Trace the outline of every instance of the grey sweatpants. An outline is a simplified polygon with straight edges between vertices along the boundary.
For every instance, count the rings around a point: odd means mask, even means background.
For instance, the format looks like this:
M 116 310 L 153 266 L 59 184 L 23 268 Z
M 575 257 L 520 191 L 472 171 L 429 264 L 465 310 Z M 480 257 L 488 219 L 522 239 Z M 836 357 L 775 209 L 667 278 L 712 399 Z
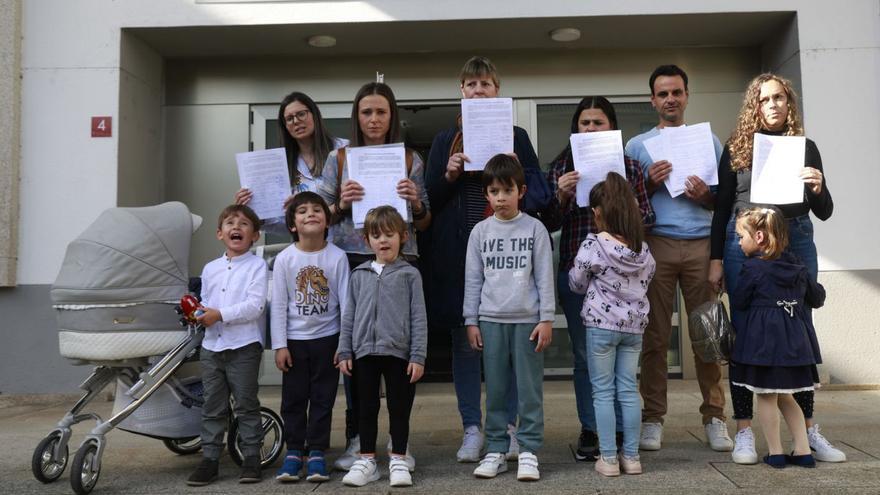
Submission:
M 518 401 L 519 423 L 516 436 L 521 452 L 537 453 L 543 445 L 544 427 L 543 402 L 543 379 L 544 353 L 534 352 L 536 342 L 530 341 L 529 337 L 536 323 L 508 324 L 480 321 L 479 325 L 482 335 L 484 372 L 486 387 L 486 415 L 485 430 L 488 452 L 502 453 L 508 451 L 510 439 L 507 433 L 508 416 L 508 392 L 511 373 L 515 374 L 515 379 Z
M 261 428 L 260 407 L 258 396 L 258 377 L 263 348 L 258 341 L 240 348 L 217 352 L 201 349 L 201 360 L 204 395 L 201 436 L 203 457 L 215 460 L 219 459 L 224 447 L 224 435 L 228 421 L 230 392 L 234 400 L 234 411 L 237 419 L 243 457 L 259 456 L 263 436 Z

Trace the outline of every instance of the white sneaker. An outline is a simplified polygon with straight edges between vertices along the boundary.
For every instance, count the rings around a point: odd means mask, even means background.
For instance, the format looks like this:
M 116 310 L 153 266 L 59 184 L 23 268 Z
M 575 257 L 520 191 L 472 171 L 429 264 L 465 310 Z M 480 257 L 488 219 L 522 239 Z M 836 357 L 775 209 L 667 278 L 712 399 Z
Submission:
M 359 436 L 356 436 L 351 439 L 349 439 L 347 447 L 343 454 L 334 461 L 334 468 L 338 470 L 349 471 L 352 466 L 360 457 L 360 441 Z
M 527 452 L 523 452 L 518 455 L 518 464 L 517 481 L 536 481 L 540 479 L 540 474 L 538 468 L 538 462 L 537 458 L 533 453 Z
M 755 441 L 753 432 L 750 426 L 738 431 L 735 437 L 735 446 L 732 455 L 732 460 L 738 464 L 757 464 L 758 458 L 755 447 Z
M 414 472 L 416 464 L 415 458 L 411 455 L 410 451 L 409 442 L 407 448 L 405 455 L 403 459 L 405 462 L 409 471 Z M 389 454 L 389 458 L 391 457 L 392 449 L 392 442 L 389 438 L 387 449 Z M 403 486 L 410 486 L 408 485 L 400 485 Z
M 713 417 L 710 422 L 704 426 L 706 436 L 711 449 L 718 452 L 728 452 L 732 450 L 734 445 L 729 436 L 727 426 L 725 422 L 719 418 Z
M 474 471 L 474 476 L 480 478 L 494 478 L 497 474 L 505 472 L 508 470 L 507 462 L 504 453 L 488 453 L 480 462 L 479 466 Z
M 819 424 L 815 424 L 811 427 L 807 429 L 810 448 L 814 451 L 815 460 L 827 462 L 846 462 L 846 454 L 833 446 L 820 432 Z
M 516 426 L 512 425 L 508 425 L 507 433 L 510 438 L 509 448 L 506 454 L 506 460 L 511 461 L 519 459 L 520 452 L 517 438 L 516 437 L 517 430 Z
M 641 426 L 640 440 L 639 447 L 641 450 L 652 451 L 661 450 L 663 431 L 663 424 L 661 423 L 643 422 Z
M 484 436 L 479 427 L 475 425 L 465 428 L 461 446 L 457 453 L 457 458 L 458 462 L 479 462 L 484 442 Z
M 391 487 L 401 487 L 412 486 L 413 482 L 412 483 L 411 471 L 405 458 L 401 457 L 392 457 L 389 462 L 389 478 Z
M 359 487 L 375 481 L 379 480 L 380 476 L 375 459 L 371 457 L 360 457 L 351 466 L 349 472 L 343 477 L 342 481 L 345 485 Z

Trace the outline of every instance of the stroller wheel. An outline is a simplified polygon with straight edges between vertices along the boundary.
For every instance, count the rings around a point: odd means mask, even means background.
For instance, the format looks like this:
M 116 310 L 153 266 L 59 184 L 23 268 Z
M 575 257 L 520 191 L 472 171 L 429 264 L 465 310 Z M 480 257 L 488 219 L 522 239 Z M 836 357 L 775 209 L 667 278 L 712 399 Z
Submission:
M 275 463 L 282 453 L 283 437 L 283 422 L 279 416 L 272 410 L 266 407 L 260 407 L 261 427 L 263 434 L 263 441 L 261 449 L 261 468 L 265 469 Z M 228 434 L 228 448 L 230 457 L 237 465 L 241 466 L 243 458 L 238 431 L 238 422 L 236 418 L 231 425 Z
M 97 483 L 100 473 L 100 462 L 98 458 L 98 443 L 94 440 L 87 440 L 80 447 L 75 455 L 71 469 L 70 476 L 71 486 L 75 493 L 82 495 L 90 493 Z
M 59 459 L 55 457 L 55 451 L 58 444 L 61 440 L 61 433 L 55 430 L 39 442 L 32 456 L 32 471 L 35 478 L 43 483 L 50 483 L 55 481 L 62 475 L 67 463 L 69 451 L 67 445 L 64 445 L 62 454 Z
M 193 438 L 173 439 L 166 439 L 162 441 L 166 448 L 179 455 L 188 455 L 196 453 L 201 449 L 201 441 L 200 437 L 191 437 Z

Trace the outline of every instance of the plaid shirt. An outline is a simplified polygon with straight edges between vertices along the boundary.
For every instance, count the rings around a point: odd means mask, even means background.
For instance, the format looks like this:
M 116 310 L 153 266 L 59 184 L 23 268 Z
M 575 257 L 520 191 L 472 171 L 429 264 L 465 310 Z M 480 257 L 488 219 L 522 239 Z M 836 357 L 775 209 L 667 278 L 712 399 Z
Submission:
M 559 270 L 566 272 L 570 270 L 581 243 L 589 233 L 598 233 L 591 208 L 579 208 L 573 197 L 567 208 L 562 211 L 561 222 L 557 225 L 547 226 L 552 230 L 562 229 L 559 247 Z M 655 215 L 646 191 L 644 175 L 638 162 L 624 155 L 626 178 L 630 183 L 638 203 L 644 225 L 649 228 L 655 221 Z M 556 160 L 551 164 L 548 173 L 548 180 L 553 194 L 551 208 L 562 209 L 557 196 L 559 177 L 566 173 L 574 170 L 572 154 L 569 150 L 564 158 Z

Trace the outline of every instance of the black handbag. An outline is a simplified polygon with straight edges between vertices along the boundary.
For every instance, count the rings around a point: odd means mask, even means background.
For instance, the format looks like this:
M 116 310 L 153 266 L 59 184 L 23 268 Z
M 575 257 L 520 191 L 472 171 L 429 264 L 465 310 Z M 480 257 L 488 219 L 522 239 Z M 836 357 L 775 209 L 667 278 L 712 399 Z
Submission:
M 688 318 L 690 339 L 693 350 L 696 356 L 705 363 L 711 363 L 715 362 L 724 364 L 730 360 L 735 338 L 735 331 L 729 317 L 727 309 L 719 296 L 717 299 L 702 304 L 689 314 Z

